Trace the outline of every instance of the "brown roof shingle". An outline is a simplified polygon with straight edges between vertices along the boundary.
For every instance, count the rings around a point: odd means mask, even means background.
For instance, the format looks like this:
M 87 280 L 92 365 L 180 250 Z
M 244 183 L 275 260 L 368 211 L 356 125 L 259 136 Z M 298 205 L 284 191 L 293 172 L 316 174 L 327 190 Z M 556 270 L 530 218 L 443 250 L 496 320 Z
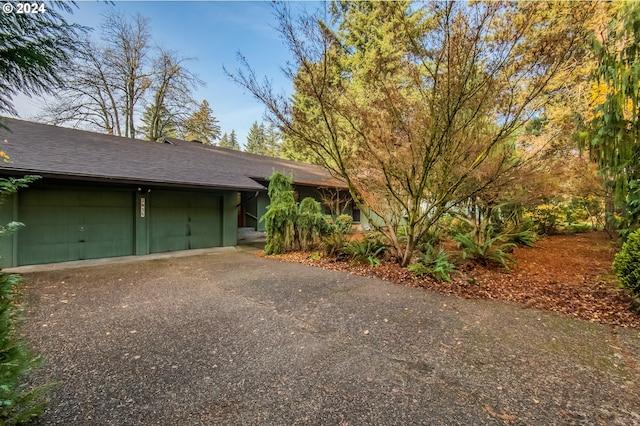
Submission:
M 13 119 L 3 119 L 11 131 L 0 129 L 0 149 L 10 156 L 9 163 L 0 163 L 0 173 L 5 175 L 31 173 L 49 177 L 121 182 L 140 184 L 158 184 L 188 187 L 205 187 L 241 190 L 256 190 L 265 188 L 253 179 L 263 180 L 275 170 L 292 177 L 295 183 L 317 186 L 344 187 L 344 183 L 330 175 L 326 170 L 319 166 L 263 156 L 173 139 L 168 143 L 157 143 Z

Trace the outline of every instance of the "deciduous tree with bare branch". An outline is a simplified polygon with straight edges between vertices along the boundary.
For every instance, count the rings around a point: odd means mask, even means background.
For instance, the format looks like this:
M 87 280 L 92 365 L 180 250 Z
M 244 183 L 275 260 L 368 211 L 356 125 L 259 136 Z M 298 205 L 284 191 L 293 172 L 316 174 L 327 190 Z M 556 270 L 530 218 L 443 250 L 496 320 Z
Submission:
M 104 21 L 102 43 L 91 42 L 86 44 L 67 73 L 63 86 L 59 89 L 57 99 L 46 107 L 41 119 L 57 124 L 67 123 L 79 127 L 85 127 L 111 134 L 132 138 L 139 136 L 138 122 L 145 108 L 148 123 L 145 123 L 145 133 L 150 140 L 160 138 L 161 116 L 167 114 L 178 124 L 196 107 L 192 91 L 204 83 L 184 66 L 190 59 L 180 57 L 174 52 L 159 48 L 154 57 L 148 19 L 138 15 L 131 19 L 119 14 L 107 15 Z
M 585 36 L 581 26 L 589 8 L 542 3 L 486 2 L 426 2 L 421 4 L 402 2 L 338 2 L 331 5 L 331 22 L 321 19 L 322 14 L 293 18 L 286 4 L 276 6 L 280 32 L 295 59 L 287 70 L 296 91 L 292 98 L 274 93 L 268 80 L 260 81 L 243 57 L 241 69 L 229 75 L 266 105 L 269 117 L 299 150 L 312 152 L 327 169 L 344 180 L 363 214 L 386 235 L 401 266 L 409 263 L 417 244 L 452 207 L 470 199 L 504 175 L 505 171 L 517 165 L 512 154 L 504 155 L 508 146 L 522 146 L 521 131 L 528 121 L 539 116 L 557 82 L 556 77 L 565 72 Z M 570 24 L 572 31 L 567 33 L 560 21 Z

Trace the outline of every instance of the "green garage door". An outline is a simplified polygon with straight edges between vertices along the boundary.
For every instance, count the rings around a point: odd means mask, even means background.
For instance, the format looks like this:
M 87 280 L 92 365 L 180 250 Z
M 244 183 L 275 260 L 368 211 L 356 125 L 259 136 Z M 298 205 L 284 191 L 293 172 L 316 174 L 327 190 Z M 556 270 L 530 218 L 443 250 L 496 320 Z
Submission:
M 214 247 L 222 246 L 221 230 L 222 222 L 221 218 L 222 202 L 222 197 L 209 194 L 171 191 L 151 191 L 149 199 L 149 206 L 147 210 L 149 215 L 149 249 L 151 253 Z
M 119 256 L 134 254 L 134 194 L 129 191 L 118 191 L 98 189 L 30 189 L 19 194 L 19 220 L 27 226 L 18 232 L 18 264 L 23 265 Z

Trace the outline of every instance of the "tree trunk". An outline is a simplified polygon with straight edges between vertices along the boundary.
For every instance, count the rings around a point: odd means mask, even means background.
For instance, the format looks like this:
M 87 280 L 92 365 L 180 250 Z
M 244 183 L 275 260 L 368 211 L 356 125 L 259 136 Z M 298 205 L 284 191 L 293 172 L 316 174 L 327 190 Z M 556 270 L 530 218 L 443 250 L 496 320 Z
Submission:
M 605 196 L 605 213 L 604 230 L 606 231 L 610 238 L 613 238 L 618 229 L 613 222 L 609 219 L 616 211 L 615 207 L 614 194 L 608 187 Z

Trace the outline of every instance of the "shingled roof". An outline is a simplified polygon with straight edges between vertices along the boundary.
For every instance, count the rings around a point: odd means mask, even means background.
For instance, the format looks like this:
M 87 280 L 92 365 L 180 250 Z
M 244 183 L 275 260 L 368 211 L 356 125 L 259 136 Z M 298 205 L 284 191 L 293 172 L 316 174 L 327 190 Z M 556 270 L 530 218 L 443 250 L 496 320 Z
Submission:
M 0 150 L 11 156 L 8 163 L 0 163 L 0 173 L 5 175 L 20 174 L 37 174 L 43 177 L 140 184 L 157 184 L 182 187 L 198 187 L 243 190 L 255 190 L 264 189 L 263 185 L 255 180 L 263 181 L 275 171 L 291 176 L 295 183 L 323 187 L 345 187 L 344 182 L 334 178 L 324 169 L 318 166 L 173 139 L 166 143 L 158 143 L 109 135 L 6 118 L 4 121 L 11 131 L 0 129 Z

